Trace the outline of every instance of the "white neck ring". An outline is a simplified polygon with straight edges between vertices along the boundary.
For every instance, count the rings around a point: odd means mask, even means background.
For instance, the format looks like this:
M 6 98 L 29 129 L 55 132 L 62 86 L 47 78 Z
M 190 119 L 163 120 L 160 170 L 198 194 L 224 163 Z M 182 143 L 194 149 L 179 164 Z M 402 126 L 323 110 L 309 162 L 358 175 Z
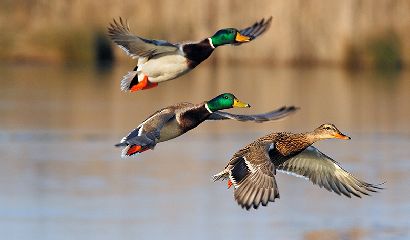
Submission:
M 209 108 L 207 103 L 206 102 L 205 107 L 208 111 L 209 113 L 213 113 Z
M 212 42 L 212 39 L 210 38 L 208 38 L 209 43 L 214 50 L 215 48 L 215 47 Z

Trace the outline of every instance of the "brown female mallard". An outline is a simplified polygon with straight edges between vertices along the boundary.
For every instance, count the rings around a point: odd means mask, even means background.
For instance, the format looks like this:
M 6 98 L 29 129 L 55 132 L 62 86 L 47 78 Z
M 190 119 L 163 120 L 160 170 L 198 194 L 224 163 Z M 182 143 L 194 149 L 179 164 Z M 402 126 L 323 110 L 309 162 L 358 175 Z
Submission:
M 234 197 L 240 206 L 248 210 L 252 207 L 256 209 L 261 203 L 264 207 L 270 202 L 274 202 L 275 198 L 279 198 L 279 193 L 275 178 L 276 170 L 290 174 L 303 177 L 322 187 L 341 195 L 342 194 L 350 198 L 352 196 L 361 197 L 361 195 L 369 195 L 369 192 L 375 192 L 382 188 L 377 185 L 371 184 L 358 179 L 345 170 L 335 161 L 321 152 L 311 145 L 317 141 L 324 139 L 334 138 L 347 140 L 351 138 L 343 134 L 332 124 L 324 124 L 311 132 L 296 134 L 283 132 L 270 134 L 260 138 L 241 149 L 235 153 L 223 171 L 213 176 L 213 181 L 228 179 L 228 187 L 234 185 Z

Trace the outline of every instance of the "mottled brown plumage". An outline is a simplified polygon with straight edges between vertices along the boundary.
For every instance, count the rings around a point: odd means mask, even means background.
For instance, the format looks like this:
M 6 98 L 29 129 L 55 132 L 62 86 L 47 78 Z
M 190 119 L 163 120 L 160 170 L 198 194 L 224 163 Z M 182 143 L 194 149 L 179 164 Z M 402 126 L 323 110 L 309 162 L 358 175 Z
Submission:
M 333 124 L 323 124 L 318 128 L 311 132 L 296 134 L 283 132 L 270 134 L 260 138 L 244 147 L 234 154 L 223 171 L 213 176 L 214 181 L 228 179 L 234 187 L 234 197 L 240 206 L 247 209 L 252 207 L 256 209 L 261 204 L 265 206 L 279 197 L 279 193 L 274 175 L 276 174 L 276 170 L 306 178 L 318 185 L 338 194 L 342 194 L 348 197 L 354 196 L 361 197 L 362 194 L 369 195 L 369 192 L 374 192 L 381 188 L 376 185 L 367 183 L 358 179 L 340 167 L 338 163 L 315 148 L 311 145 L 318 140 L 331 138 L 350 139 L 339 131 Z

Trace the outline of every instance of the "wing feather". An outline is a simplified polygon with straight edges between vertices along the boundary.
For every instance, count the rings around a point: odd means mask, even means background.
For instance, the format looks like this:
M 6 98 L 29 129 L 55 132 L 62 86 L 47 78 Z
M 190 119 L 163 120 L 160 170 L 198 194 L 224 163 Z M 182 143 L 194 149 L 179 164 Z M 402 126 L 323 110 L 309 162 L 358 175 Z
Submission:
M 261 203 L 264 207 L 270 202 L 272 202 L 279 197 L 279 194 L 273 172 L 274 167 L 268 156 L 266 149 L 262 148 L 256 148 L 246 154 L 241 160 L 234 162 L 239 165 L 240 161 L 244 161 L 248 166 L 247 170 L 248 172 L 238 185 L 235 186 L 234 197 L 240 206 L 248 210 L 252 207 L 256 209 Z
M 261 123 L 261 122 L 277 120 L 285 117 L 293 113 L 299 109 L 299 108 L 293 106 L 287 107 L 288 106 L 284 106 L 282 107 L 262 114 L 248 115 L 243 115 L 233 114 L 221 111 L 216 111 L 212 113 L 208 119 L 209 120 L 225 120 L 230 119 L 240 121 L 251 121 Z
M 272 17 L 269 17 L 266 21 L 264 18 L 259 21 L 254 23 L 252 26 L 239 30 L 239 33 L 242 35 L 250 37 L 251 41 L 255 39 L 261 35 L 267 30 L 270 28 Z M 244 43 L 235 43 L 232 45 L 239 45 Z
M 330 191 L 332 191 L 338 194 L 342 194 L 350 198 L 353 195 L 357 197 L 361 197 L 361 195 L 369 195 L 369 192 L 376 192 L 382 188 L 377 185 L 368 183 L 360 180 L 345 170 L 335 161 L 321 152 L 311 145 L 299 154 L 291 158 L 278 166 L 277 167 L 278 171 L 294 174 L 308 178 L 313 183 Z
M 143 57 L 148 59 L 153 57 L 153 56 L 165 53 L 174 52 L 178 51 L 179 47 L 176 45 L 168 42 L 164 40 L 155 40 L 147 39 L 131 34 L 129 26 L 126 20 L 119 18 L 118 22 L 115 18 L 108 28 L 108 34 L 113 41 L 130 56 L 133 58 Z

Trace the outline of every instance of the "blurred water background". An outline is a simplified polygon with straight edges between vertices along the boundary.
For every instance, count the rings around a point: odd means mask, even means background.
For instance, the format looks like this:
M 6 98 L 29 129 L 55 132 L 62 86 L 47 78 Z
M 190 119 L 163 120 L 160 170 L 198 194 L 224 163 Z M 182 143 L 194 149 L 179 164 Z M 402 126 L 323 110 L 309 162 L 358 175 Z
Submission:
M 247 239 L 273 238 L 279 239 L 410 239 L 410 176 L 410 72 L 408 68 L 410 52 L 410 1 L 260 1 L 255 2 L 213 1 L 96 1 L 2 1 L 0 10 L 0 23 L 3 33 L 0 37 L 0 162 L 0 235 L 5 239 Z M 352 173 L 372 183 L 386 182 L 384 191 L 362 199 L 350 199 L 328 192 L 301 179 L 279 174 L 277 178 L 281 199 L 265 208 L 247 212 L 238 207 L 225 183 L 212 183 L 210 176 L 221 170 L 234 152 L 258 137 L 274 131 L 309 131 L 325 122 L 332 122 L 343 132 L 352 137 L 350 141 L 328 140 L 315 145 L 340 163 Z M 262 16 L 274 16 L 271 29 L 258 40 L 240 47 L 221 47 L 208 60 L 192 72 L 177 80 L 160 84 L 157 88 L 132 94 L 120 92 L 119 83 L 122 76 L 135 64 L 107 41 L 104 28 L 114 16 L 128 17 L 133 32 L 148 36 L 176 41 L 206 37 L 221 27 L 232 26 L 245 27 Z M 156 109 L 181 101 L 198 102 L 209 99 L 223 92 L 232 92 L 240 99 L 251 104 L 253 108 L 230 111 L 240 113 L 256 113 L 287 105 L 297 105 L 302 109 L 284 121 L 260 124 L 229 122 L 207 122 L 182 137 L 158 145 L 154 151 L 148 151 L 133 159 L 120 159 L 120 150 L 112 146 Z

